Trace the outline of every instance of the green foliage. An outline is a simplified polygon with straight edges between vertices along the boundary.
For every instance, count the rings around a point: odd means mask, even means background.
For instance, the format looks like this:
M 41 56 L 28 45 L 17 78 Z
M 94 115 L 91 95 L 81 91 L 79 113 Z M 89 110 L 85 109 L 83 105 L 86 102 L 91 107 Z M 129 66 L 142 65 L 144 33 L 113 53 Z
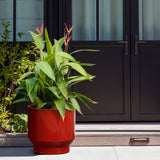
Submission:
M 28 116 L 25 114 L 14 114 L 14 116 L 12 122 L 11 128 L 11 132 L 15 133 L 16 132 L 20 133 L 24 133 L 28 132 L 28 125 L 27 124 L 28 120 Z
M 0 120 L 1 124 L 0 129 L 0 133 L 6 132 L 5 131 L 5 129 L 10 129 L 10 124 L 12 120 L 10 117 L 12 116 L 12 112 L 11 114 L 10 111 L 5 109 L 5 111 L 3 106 L 4 105 L 0 104 Z
M 37 55 L 39 51 L 32 42 L 24 43 L 26 44 L 18 43 L 14 44 L 7 41 L 10 39 L 9 34 L 11 31 L 7 30 L 11 23 L 4 21 L 2 22 L 3 30 L 4 30 L 0 38 L 3 42 L 0 42 L 0 127 L 3 123 L 3 128 L 7 128 L 9 123 L 10 123 L 12 114 L 10 112 L 7 108 L 12 102 L 16 97 L 17 93 L 15 92 L 15 88 L 16 84 L 15 83 L 21 76 L 24 72 L 28 71 L 32 71 L 34 67 L 32 63 L 38 61 L 38 59 Z M 20 38 L 22 37 L 24 33 L 18 33 L 18 34 Z
M 79 105 L 77 99 L 81 100 L 84 105 L 91 110 L 92 110 L 85 101 L 87 101 L 94 104 L 98 103 L 79 93 L 71 92 L 70 90 L 71 86 L 85 80 L 93 81 L 91 80 L 95 77 L 87 73 L 83 66 L 93 66 L 93 64 L 86 64 L 78 62 L 72 55 L 66 52 L 68 47 L 67 48 L 68 43 L 64 43 L 66 48 L 63 52 L 63 46 L 64 38 L 59 39 L 61 40 L 54 40 L 54 45 L 52 45 L 48 35 L 47 29 L 45 29 L 45 41 L 43 40 L 41 35 L 36 33 L 30 32 L 34 40 L 36 45 L 39 49 L 40 53 L 44 52 L 44 43 L 46 46 L 47 51 L 45 55 L 41 55 L 40 61 L 35 63 L 33 71 L 26 73 L 19 79 L 19 83 L 18 92 L 23 94 L 25 98 L 29 98 L 29 99 L 33 104 L 37 105 L 37 108 L 48 109 L 57 109 L 64 120 L 66 109 L 73 110 L 77 110 L 81 114 L 83 114 Z M 70 75 L 72 69 L 76 71 L 78 75 L 74 76 Z M 96 51 L 94 50 L 82 50 L 83 51 Z M 75 50 L 72 54 L 77 52 Z M 67 41 L 66 39 L 65 41 L 68 42 L 70 39 Z M 81 50 L 78 51 L 79 53 Z

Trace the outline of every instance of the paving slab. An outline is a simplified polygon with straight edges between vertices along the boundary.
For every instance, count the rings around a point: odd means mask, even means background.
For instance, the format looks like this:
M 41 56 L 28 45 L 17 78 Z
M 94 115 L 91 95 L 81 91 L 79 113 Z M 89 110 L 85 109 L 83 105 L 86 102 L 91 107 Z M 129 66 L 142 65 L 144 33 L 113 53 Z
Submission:
M 144 146 L 146 147 L 140 146 L 129 146 L 127 147 L 115 147 L 115 149 L 117 153 L 119 159 L 117 160 L 160 160 L 160 146 Z
M 66 154 L 56 155 L 45 155 L 35 154 L 32 147 L 6 147 L 0 148 L 0 160 L 160 160 L 160 146 L 124 146 L 115 146 L 111 147 L 71 147 L 70 152 Z
M 52 159 L 57 160 L 118 160 L 114 147 L 71 147 L 70 152 L 66 154 L 58 155 L 39 155 L 34 153 L 32 147 L 24 147 L 12 148 L 6 147 L 8 148 L 0 148 L 0 160 L 54 160 Z

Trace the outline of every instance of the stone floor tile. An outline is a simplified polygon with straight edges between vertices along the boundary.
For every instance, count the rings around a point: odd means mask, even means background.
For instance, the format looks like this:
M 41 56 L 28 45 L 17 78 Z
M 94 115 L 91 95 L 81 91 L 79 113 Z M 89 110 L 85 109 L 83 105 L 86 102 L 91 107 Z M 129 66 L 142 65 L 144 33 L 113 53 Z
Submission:
M 55 155 L 49 156 L 48 155 L 48 160 L 65 160 L 63 159 L 68 160 L 118 160 L 116 156 L 116 155 L 115 151 L 113 147 L 71 147 L 70 153 L 67 154 L 54 156 Z
M 115 152 L 116 150 L 119 159 L 117 160 L 160 160 L 160 146 L 127 146 L 129 147 L 125 146 L 127 147 L 115 147 Z
M 52 159 L 57 160 L 117 160 L 115 149 L 112 147 L 71 147 L 70 152 L 66 154 L 58 155 L 40 155 L 33 153 L 33 148 L 29 147 L 22 147 L 20 148 L 0 148 L 0 160 L 54 160 Z

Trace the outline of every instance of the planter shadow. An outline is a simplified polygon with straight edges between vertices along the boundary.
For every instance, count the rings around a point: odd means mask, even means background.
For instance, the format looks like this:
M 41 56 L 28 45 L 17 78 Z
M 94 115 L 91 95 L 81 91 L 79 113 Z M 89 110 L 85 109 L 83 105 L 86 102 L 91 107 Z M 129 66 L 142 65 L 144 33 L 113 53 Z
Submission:
M 29 141 L 28 137 L 28 133 L 3 133 L 5 134 L 0 134 L 0 147 L 31 147 L 33 146 L 31 142 Z
M 1 146 L 0 148 L 0 157 L 29 157 L 33 156 L 31 157 L 36 156 L 37 156 L 39 155 L 33 152 L 33 147 L 6 147 L 8 148 L 4 147 L 2 148 Z

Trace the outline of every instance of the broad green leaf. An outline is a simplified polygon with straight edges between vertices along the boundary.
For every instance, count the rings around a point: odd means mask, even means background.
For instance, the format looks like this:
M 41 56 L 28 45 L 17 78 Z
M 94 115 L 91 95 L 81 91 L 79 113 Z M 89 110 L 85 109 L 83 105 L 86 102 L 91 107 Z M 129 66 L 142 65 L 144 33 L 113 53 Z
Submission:
M 97 104 L 99 102 L 96 102 L 86 96 L 76 92 L 72 92 L 72 94 L 73 94 L 84 99 L 93 104 Z
M 55 47 L 55 59 L 57 67 L 61 67 L 59 66 L 64 63 L 64 58 L 60 56 L 56 55 L 60 52 L 64 52 L 63 51 L 59 43 L 56 39 L 54 39 Z
M 57 82 L 57 86 L 65 98 L 68 100 L 68 94 L 67 83 L 64 81 L 59 81 L 61 82 Z
M 50 65 L 53 70 L 55 67 L 55 54 L 53 53 L 49 55 L 44 58 L 44 61 L 47 61 Z
M 70 53 L 71 54 L 72 54 L 84 51 L 87 52 L 87 51 L 90 52 L 99 52 L 100 50 L 87 49 L 79 49 L 81 50 L 76 50 Z
M 29 94 L 30 86 L 30 79 L 26 79 L 26 81 L 25 81 L 27 93 Z
M 60 38 L 58 41 L 61 48 L 64 42 L 64 37 Z
M 40 69 L 36 64 L 35 69 L 35 74 L 36 72 L 39 76 L 40 74 Z
M 38 78 L 38 80 L 40 87 L 44 87 L 43 88 L 45 87 L 44 83 L 41 78 Z
M 55 54 L 57 54 L 57 55 L 67 59 L 73 62 L 77 62 L 78 63 L 75 59 L 74 57 L 69 54 L 65 52 L 59 52 Z
M 32 103 L 35 104 L 35 102 L 37 95 L 38 87 L 37 83 L 36 83 L 33 88 L 29 95 L 29 97 Z
M 16 92 L 16 94 L 22 94 L 26 96 L 27 96 L 27 94 L 26 87 L 19 87 L 15 90 Z
M 29 97 L 31 102 L 32 102 L 34 105 L 37 94 L 38 87 L 37 82 L 36 84 L 35 82 L 33 87 L 32 84 L 31 79 L 27 79 L 26 82 L 26 87 L 28 94 Z M 32 87 L 32 91 L 31 89 Z
M 48 62 L 44 61 L 40 61 L 42 62 L 38 62 L 36 65 L 39 69 L 43 71 L 48 77 L 55 81 L 55 76 L 53 71 L 51 67 Z
M 75 109 L 72 104 L 73 103 L 67 103 L 66 102 L 65 107 L 67 110 L 71 110 L 75 111 Z
M 69 98 L 75 98 L 78 97 L 73 94 L 75 92 L 69 92 L 68 95 Z
M 90 80 L 89 77 L 89 75 L 82 66 L 76 63 L 70 62 L 66 64 L 70 66 L 71 66 L 71 67 L 85 77 L 89 80 Z
M 87 80 L 89 79 L 83 76 L 72 76 L 70 79 L 70 76 L 67 80 L 67 84 L 73 83 L 74 82 L 78 82 L 76 83 L 86 80 Z M 94 78 L 96 76 L 89 76 L 89 78 L 90 80 Z
M 50 90 L 58 99 L 59 97 L 58 91 L 57 87 L 53 86 L 47 88 Z
M 45 57 L 49 54 L 47 52 L 43 51 L 43 57 Z
M 15 100 L 12 104 L 18 103 L 26 101 L 30 101 L 29 100 L 28 98 L 22 98 L 18 100 Z
M 64 37 L 62 37 L 62 38 L 58 40 L 59 46 L 62 48 L 64 41 Z M 54 54 L 55 52 L 55 43 L 52 48 L 53 52 Z
M 37 107 L 39 108 L 37 109 L 40 109 L 48 103 L 45 102 L 42 102 L 38 103 Z
M 21 86 L 17 88 L 16 91 L 19 90 L 17 91 L 23 90 L 27 89 L 25 88 L 27 87 Z
M 38 49 L 39 48 L 41 50 L 43 50 L 45 46 L 44 42 L 42 38 L 41 36 L 40 38 L 40 35 L 35 33 L 31 31 L 28 32 L 31 34 L 31 35 Z
M 50 86 L 50 83 L 54 81 L 50 79 L 44 72 L 40 71 L 40 75 L 39 80 L 42 82 L 39 82 L 44 84 L 41 86 L 45 87 L 44 85 L 46 85 L 46 87 L 49 86 Z
M 62 46 L 61 46 L 60 42 L 55 39 L 54 38 L 55 51 L 55 53 L 62 52 L 63 52 Z
M 28 79 L 26 80 L 27 92 L 30 93 L 34 87 L 35 84 L 37 80 L 37 78 L 35 77 L 31 79 Z
M 63 120 L 64 120 L 65 116 L 65 110 L 66 112 L 65 105 L 65 100 L 63 99 L 55 99 L 54 102 L 56 106 L 56 107 L 58 110 Z
M 71 101 L 73 106 L 79 113 L 83 115 L 83 112 L 82 114 L 81 109 L 79 105 L 79 104 L 75 98 L 70 98 Z
M 48 32 L 46 27 L 45 29 L 45 37 L 47 49 L 48 55 L 52 54 L 52 45 L 49 39 L 49 37 Z
M 65 58 L 64 60 L 64 64 L 65 68 L 62 72 L 63 76 L 64 75 L 68 74 L 69 70 L 69 66 L 67 65 L 66 65 L 69 61 L 69 60 Z
M 25 78 L 31 75 L 35 75 L 34 74 L 33 72 L 26 72 L 28 73 L 24 73 L 20 78 L 18 81 L 20 81 Z

